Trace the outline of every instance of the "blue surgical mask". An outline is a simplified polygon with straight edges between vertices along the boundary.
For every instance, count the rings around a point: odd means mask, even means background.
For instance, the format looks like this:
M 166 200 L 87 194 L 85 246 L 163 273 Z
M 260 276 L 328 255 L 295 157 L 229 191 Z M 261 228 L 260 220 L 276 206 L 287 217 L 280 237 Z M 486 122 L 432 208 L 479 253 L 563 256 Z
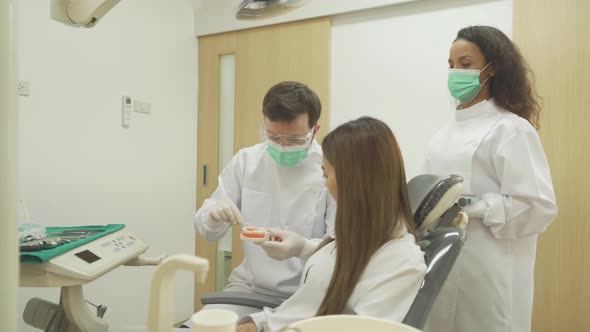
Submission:
M 488 67 L 491 62 L 489 62 L 485 67 L 480 70 L 474 69 L 449 69 L 448 78 L 448 89 L 453 97 L 463 103 L 467 103 L 473 100 L 481 90 L 483 86 L 491 76 L 486 79 L 483 83 L 480 83 L 480 73 Z

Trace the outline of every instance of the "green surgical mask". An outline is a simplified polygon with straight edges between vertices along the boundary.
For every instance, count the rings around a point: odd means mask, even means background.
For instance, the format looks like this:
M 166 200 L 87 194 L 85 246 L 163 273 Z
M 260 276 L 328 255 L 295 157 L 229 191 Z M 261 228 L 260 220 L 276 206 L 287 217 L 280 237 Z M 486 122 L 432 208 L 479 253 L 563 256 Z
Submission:
M 463 103 L 467 103 L 473 100 L 481 90 L 483 86 L 491 76 L 486 79 L 483 83 L 480 83 L 480 75 L 483 70 L 488 67 L 491 62 L 489 62 L 485 67 L 480 70 L 474 69 L 449 69 L 448 78 L 448 89 L 453 97 Z
M 272 159 L 273 159 L 280 165 L 286 167 L 293 167 L 299 163 L 307 157 L 307 149 L 308 145 L 292 146 L 282 146 L 275 142 L 271 141 L 267 141 L 267 150 Z

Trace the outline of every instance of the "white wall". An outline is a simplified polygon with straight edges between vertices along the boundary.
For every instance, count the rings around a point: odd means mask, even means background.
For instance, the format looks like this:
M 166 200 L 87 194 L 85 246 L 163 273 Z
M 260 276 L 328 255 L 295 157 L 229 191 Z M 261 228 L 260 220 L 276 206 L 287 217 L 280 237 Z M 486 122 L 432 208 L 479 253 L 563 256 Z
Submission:
M 92 29 L 68 27 L 49 19 L 49 1 L 19 0 L 19 79 L 31 82 L 31 96 L 20 97 L 19 132 L 19 168 L 22 191 L 33 221 L 49 225 L 77 225 L 123 223 L 138 236 L 150 244 L 148 254 L 173 253 L 194 253 L 194 232 L 191 220 L 195 210 L 196 154 L 197 43 L 194 34 L 193 2 L 189 0 L 123 0 Z M 153 271 L 153 267 L 121 267 L 85 287 L 86 298 L 95 304 L 106 304 L 109 308 L 105 317 L 112 327 L 129 328 L 145 324 L 146 319 L 149 285 Z M 193 307 L 193 277 L 187 273 L 177 279 L 175 318 L 179 320 L 190 315 Z M 152 115 L 133 113 L 130 129 L 121 127 L 121 94 L 128 94 L 134 98 L 151 102 Z M 58 301 L 58 289 L 20 289 L 19 316 L 29 298 L 37 296 L 54 301 Z M 20 319 L 19 331 L 34 331 Z
M 510 37 L 512 33 L 513 0 L 476 1 L 472 0 L 439 0 L 435 1 L 420 1 L 334 17 L 332 35 L 331 128 L 365 114 L 382 119 L 392 128 L 401 146 L 405 161 L 408 179 L 418 174 L 430 138 L 439 126 L 453 117 L 453 102 L 446 88 L 448 50 L 459 29 L 471 25 L 491 25 L 500 29 Z
M 2 331 L 15 331 L 17 325 L 16 312 L 18 276 L 18 263 L 16 233 L 17 235 L 16 210 L 17 183 L 16 178 L 16 128 L 17 120 L 15 86 L 16 82 L 16 45 L 15 41 L 16 35 L 15 29 L 16 25 L 15 0 L 0 0 L 0 149 L 0 262 L 2 262 L 2 271 L 0 275 L 0 324 Z
M 235 12 L 242 0 L 195 0 L 197 8 L 195 12 L 195 35 L 200 36 L 229 31 L 244 29 L 300 20 L 324 16 L 329 16 L 371 8 L 375 8 L 417 0 L 314 0 L 295 10 L 278 16 L 262 20 L 244 21 L 235 19 Z

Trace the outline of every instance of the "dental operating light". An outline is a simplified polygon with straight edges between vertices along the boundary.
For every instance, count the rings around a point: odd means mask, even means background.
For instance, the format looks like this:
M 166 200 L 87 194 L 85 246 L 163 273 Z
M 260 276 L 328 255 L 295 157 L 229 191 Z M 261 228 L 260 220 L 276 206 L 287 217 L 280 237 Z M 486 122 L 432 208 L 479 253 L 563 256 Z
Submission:
M 236 19 L 241 20 L 257 20 L 271 18 L 289 12 L 298 8 L 310 1 L 311 0 L 243 0 L 240 4 L 236 13 Z

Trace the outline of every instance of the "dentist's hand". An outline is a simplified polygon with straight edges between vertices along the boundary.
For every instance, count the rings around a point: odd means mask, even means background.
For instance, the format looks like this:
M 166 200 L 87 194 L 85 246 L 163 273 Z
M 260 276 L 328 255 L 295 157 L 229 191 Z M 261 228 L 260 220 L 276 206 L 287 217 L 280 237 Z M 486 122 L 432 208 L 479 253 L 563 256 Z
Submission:
M 243 219 L 241 215 L 239 210 L 232 200 L 228 199 L 222 199 L 224 200 L 217 201 L 211 209 L 209 213 L 209 220 L 212 221 L 221 223 L 224 222 L 232 224 L 243 224 Z
M 317 246 L 318 245 L 294 232 L 283 230 L 278 228 L 274 228 L 269 230 L 272 235 L 276 238 L 280 238 L 279 242 L 270 240 L 262 243 L 260 245 L 270 257 L 281 261 L 293 257 L 298 257 L 302 259 L 307 259 L 313 253 Z

